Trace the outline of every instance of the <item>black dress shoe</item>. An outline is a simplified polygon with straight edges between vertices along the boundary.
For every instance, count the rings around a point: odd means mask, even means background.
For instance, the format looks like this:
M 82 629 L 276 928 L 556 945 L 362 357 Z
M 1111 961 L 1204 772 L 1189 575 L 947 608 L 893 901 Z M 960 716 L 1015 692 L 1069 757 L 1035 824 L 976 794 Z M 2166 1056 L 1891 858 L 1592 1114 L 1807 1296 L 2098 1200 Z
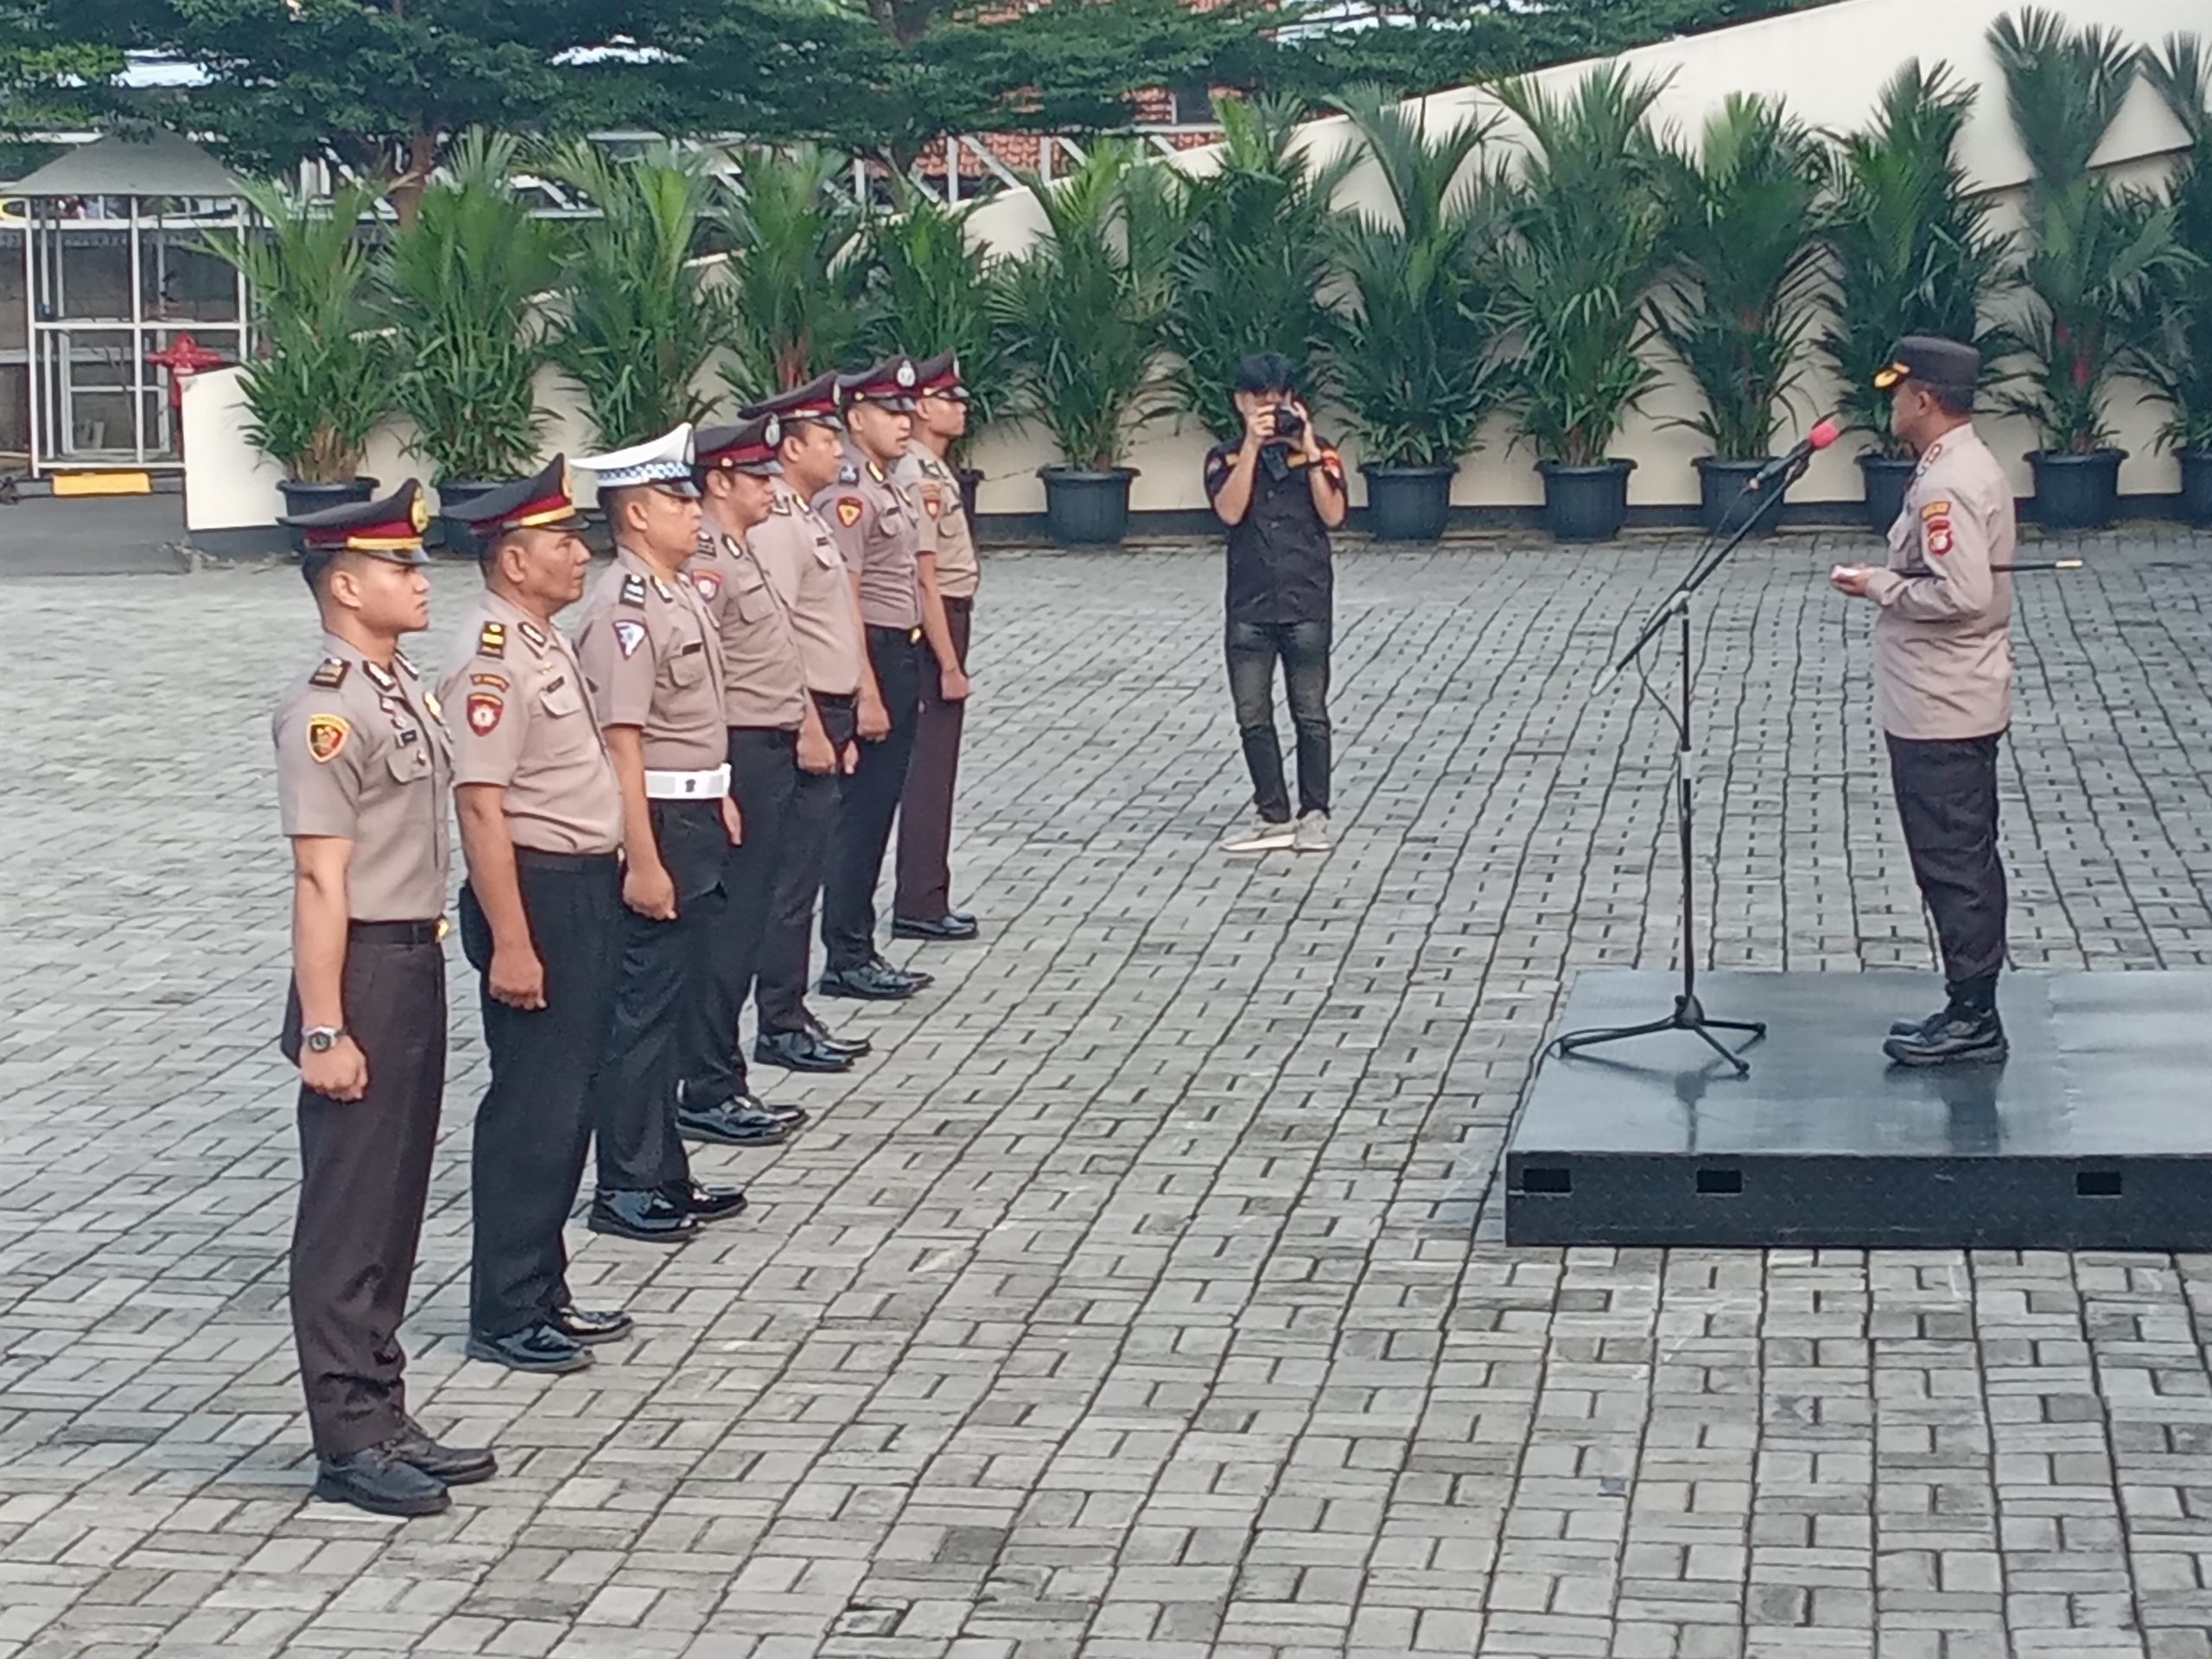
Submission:
M 1913 1034 L 1892 1037 L 1884 1043 L 1884 1052 L 1893 1062 L 1905 1066 L 1927 1067 L 1950 1065 L 1998 1064 L 2008 1058 L 2009 1046 L 1999 1018 L 1994 1010 L 1977 1011 L 1954 1007 Z
M 764 1109 L 748 1096 L 740 1096 L 710 1109 L 678 1108 L 675 1116 L 678 1133 L 683 1139 L 722 1145 L 754 1146 L 779 1144 L 791 1131 L 783 1120 Z
M 490 1447 L 452 1447 L 435 1441 L 411 1417 L 403 1416 L 402 1433 L 384 1443 L 385 1452 L 449 1486 L 473 1484 L 488 1479 L 497 1473 L 496 1459 Z
M 399 1516 L 417 1516 L 441 1513 L 452 1504 L 446 1484 L 414 1465 L 395 1456 L 388 1446 L 378 1446 L 345 1457 L 320 1459 L 313 1494 L 324 1501 L 347 1503 L 375 1514 Z
M 565 1304 L 555 1307 L 547 1316 L 546 1323 L 573 1342 L 588 1346 L 627 1337 L 634 1327 L 633 1319 L 626 1310 L 589 1311 Z
M 907 999 L 923 987 L 915 979 L 871 960 L 849 969 L 823 971 L 819 986 L 822 995 L 870 1001 L 896 1001 Z
M 833 1055 L 857 1059 L 872 1052 L 872 1041 L 865 1037 L 846 1038 L 832 1033 L 823 1023 L 809 1014 L 804 1016 L 804 1030 L 812 1039 L 817 1047 Z
M 948 909 L 945 915 L 947 920 L 972 928 L 978 926 L 977 918 L 974 914 L 958 910 Z
M 931 942 L 962 942 L 973 940 L 979 937 L 979 926 L 971 918 L 964 919 L 949 913 L 934 918 L 893 918 L 893 932 L 894 938 Z
M 811 1033 L 802 1030 L 765 1033 L 757 1039 L 753 1052 L 755 1061 L 796 1071 L 815 1073 L 839 1073 L 850 1070 L 851 1058 L 825 1049 Z
M 934 976 L 925 971 L 902 967 L 877 954 L 873 959 L 874 966 L 881 972 L 903 978 L 910 982 L 918 988 L 926 988 L 935 983 Z
M 549 1320 L 501 1337 L 469 1336 L 464 1348 L 468 1357 L 526 1372 L 562 1375 L 590 1365 L 593 1356 L 565 1332 Z
M 810 1120 L 810 1116 L 804 1108 L 791 1104 L 754 1100 L 753 1104 L 757 1109 L 777 1119 L 790 1131 L 795 1131 L 805 1126 Z
M 748 1200 L 741 1189 L 728 1187 L 708 1187 L 695 1181 L 664 1189 L 667 1197 L 702 1223 L 734 1217 L 745 1210 Z
M 592 1231 L 640 1242 L 674 1244 L 696 1237 L 699 1225 L 687 1208 L 673 1204 L 659 1191 L 601 1190 L 594 1193 L 587 1224 Z

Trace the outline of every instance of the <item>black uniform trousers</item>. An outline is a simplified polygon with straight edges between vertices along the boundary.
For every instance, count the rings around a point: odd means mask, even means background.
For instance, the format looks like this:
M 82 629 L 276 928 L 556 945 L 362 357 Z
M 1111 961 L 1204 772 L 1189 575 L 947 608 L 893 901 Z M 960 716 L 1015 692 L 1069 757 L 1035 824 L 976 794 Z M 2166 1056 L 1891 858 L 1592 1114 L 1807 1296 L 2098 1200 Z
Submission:
M 771 886 L 771 894 L 757 966 L 755 997 L 759 1030 L 763 1033 L 800 1030 L 807 1020 L 804 1001 L 814 910 L 822 889 L 828 850 L 835 833 L 842 791 L 840 772 L 817 774 L 795 770 L 793 791 Z M 840 756 L 856 734 L 855 698 L 852 696 L 810 693 L 832 747 Z
M 672 921 L 655 921 L 624 906 L 615 1005 L 606 1051 L 592 1087 L 597 1128 L 597 1180 L 602 1191 L 650 1191 L 690 1182 L 690 1162 L 675 1121 L 677 1088 L 687 1027 L 710 968 L 711 926 L 729 847 L 719 800 L 652 800 L 648 810 L 658 850 L 675 887 L 677 914 Z
M 755 977 L 785 832 L 798 785 L 797 731 L 732 728 L 728 740 L 732 795 L 741 814 L 742 841 L 727 855 L 722 887 L 707 901 L 704 925 L 709 932 L 709 966 L 694 1009 L 682 1065 L 684 1100 L 701 1108 L 716 1107 L 745 1090 L 747 1078 L 739 1034 L 740 1016 Z
M 469 1325 L 475 1335 L 496 1339 L 531 1328 L 569 1300 L 563 1227 L 575 1201 L 594 1129 L 590 1082 L 607 1045 L 623 937 L 620 861 L 616 855 L 555 855 L 515 849 L 518 893 L 544 977 L 545 1007 L 522 1010 L 494 999 L 488 986 L 493 943 L 489 924 L 472 887 L 462 887 L 459 911 L 463 954 L 480 974 L 480 1001 L 492 1077 L 475 1118 L 471 1167 L 473 1232 Z
M 365 1058 L 369 1082 L 363 1099 L 341 1103 L 302 1086 L 296 1105 L 303 1173 L 290 1254 L 289 1301 L 315 1450 L 324 1459 L 347 1457 L 401 1433 L 407 1426 L 399 1328 L 404 1314 L 423 1217 L 442 1104 L 447 1054 L 446 962 L 435 921 L 353 925 L 340 982 L 347 1031 Z M 301 1052 L 302 1018 L 296 987 L 288 1002 L 279 1047 L 296 1064 Z
M 1947 981 L 1953 994 L 1971 1001 L 1987 995 L 2005 963 L 2008 891 L 1999 851 L 1997 758 L 2001 733 L 1967 740 L 1915 740 L 1887 735 L 1894 787 L 1915 879 L 1936 925 Z
M 922 646 L 918 630 L 868 628 L 868 652 L 890 721 L 890 731 L 880 742 L 861 741 L 858 767 L 842 781 L 837 821 L 823 879 L 823 935 L 827 970 L 850 971 L 864 965 L 876 956 L 874 896 L 908 772 L 919 711 Z
M 967 703 L 942 698 L 938 667 L 925 648 L 919 660 L 920 699 L 912 754 L 899 813 L 894 918 L 935 921 L 951 910 L 949 861 L 959 753 Z M 956 658 L 964 674 L 969 659 L 973 600 L 947 597 L 943 601 Z

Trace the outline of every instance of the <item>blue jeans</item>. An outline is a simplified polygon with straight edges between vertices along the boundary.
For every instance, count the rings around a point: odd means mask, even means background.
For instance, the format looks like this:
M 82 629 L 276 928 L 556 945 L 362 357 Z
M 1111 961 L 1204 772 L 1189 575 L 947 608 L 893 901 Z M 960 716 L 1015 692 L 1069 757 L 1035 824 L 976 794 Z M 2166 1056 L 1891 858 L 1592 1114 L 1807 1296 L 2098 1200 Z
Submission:
M 1226 650 L 1230 690 L 1256 806 L 1262 817 L 1274 823 L 1289 821 L 1291 811 L 1273 708 L 1274 666 L 1280 658 L 1295 736 L 1300 814 L 1330 810 L 1331 727 L 1327 707 L 1332 626 L 1326 621 L 1276 624 L 1230 622 L 1227 625 Z

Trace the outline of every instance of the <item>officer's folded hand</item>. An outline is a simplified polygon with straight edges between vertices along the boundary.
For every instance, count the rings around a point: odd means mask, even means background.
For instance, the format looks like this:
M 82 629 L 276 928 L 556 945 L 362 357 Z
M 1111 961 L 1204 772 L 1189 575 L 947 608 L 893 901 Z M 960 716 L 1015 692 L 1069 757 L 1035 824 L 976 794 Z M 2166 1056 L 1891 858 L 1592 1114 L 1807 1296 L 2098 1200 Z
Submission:
M 722 821 L 728 840 L 732 846 L 742 844 L 743 837 L 742 822 L 740 810 L 734 799 L 726 796 L 721 803 Z
M 544 972 L 542 962 L 534 950 L 527 947 L 503 950 L 495 945 L 487 972 L 487 988 L 493 999 L 505 1005 L 524 1010 L 537 1010 L 546 1007 Z
M 879 696 L 863 692 L 858 707 L 857 725 L 860 738 L 871 742 L 880 741 L 889 734 L 891 725 L 887 709 Z
M 939 693 L 941 700 L 947 702 L 958 702 L 966 701 L 971 694 L 972 683 L 969 676 L 960 671 L 945 671 L 939 673 Z
M 833 773 L 838 767 L 838 751 L 824 733 L 803 728 L 798 739 L 797 760 L 801 770 L 814 776 Z
M 365 1096 L 369 1082 L 365 1056 L 350 1035 L 341 1035 L 329 1050 L 321 1052 L 303 1049 L 300 1059 L 302 1083 L 310 1090 L 327 1098 L 345 1103 L 357 1102 Z
M 623 899 L 630 909 L 651 919 L 672 922 L 677 916 L 676 893 L 672 879 L 664 867 L 657 864 L 650 868 L 632 863 L 626 869 L 623 884 Z
M 859 760 L 858 744 L 849 741 L 844 747 L 842 755 L 842 769 L 844 774 L 849 776 L 856 772 Z
M 1853 597 L 1867 597 L 1871 568 L 1862 564 L 1834 566 L 1830 574 L 1831 584 L 1841 593 Z

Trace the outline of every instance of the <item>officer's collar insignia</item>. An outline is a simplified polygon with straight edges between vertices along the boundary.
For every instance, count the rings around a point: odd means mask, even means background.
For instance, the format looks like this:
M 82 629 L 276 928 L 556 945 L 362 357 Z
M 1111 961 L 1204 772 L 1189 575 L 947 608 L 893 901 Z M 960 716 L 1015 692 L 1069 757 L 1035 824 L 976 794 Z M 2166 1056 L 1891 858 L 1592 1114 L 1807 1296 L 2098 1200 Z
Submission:
M 657 575 L 652 579 L 652 587 L 660 598 L 665 601 L 672 601 L 676 597 L 675 588 Z
M 530 621 L 524 620 L 518 625 L 519 630 L 527 641 L 535 647 L 543 648 L 548 642 L 548 636 L 545 632 Z
M 381 690 L 389 691 L 395 690 L 397 683 L 396 677 L 388 671 L 375 663 L 364 660 L 363 665 L 365 672 L 373 685 Z
M 867 465 L 867 469 L 870 476 L 879 482 L 887 481 L 887 474 L 880 462 L 871 459 Z
M 398 667 L 410 677 L 419 678 L 419 673 L 404 652 L 394 650 L 394 659 Z
M 440 699 L 425 686 L 422 692 L 424 707 L 433 720 L 442 721 L 442 709 Z
M 624 577 L 620 595 L 620 603 L 634 607 L 643 607 L 646 597 L 646 587 L 644 578 L 633 573 L 626 573 Z
M 505 640 L 505 624 L 496 620 L 486 620 L 480 630 L 478 646 L 480 653 L 494 658 L 504 657 Z
M 790 516 L 794 511 L 794 498 L 787 495 L 779 494 L 772 501 L 771 510 L 772 514 L 779 516 Z
M 309 678 L 309 684 L 320 689 L 335 689 L 342 684 L 349 671 L 349 664 L 341 659 L 332 658 L 325 660 Z

